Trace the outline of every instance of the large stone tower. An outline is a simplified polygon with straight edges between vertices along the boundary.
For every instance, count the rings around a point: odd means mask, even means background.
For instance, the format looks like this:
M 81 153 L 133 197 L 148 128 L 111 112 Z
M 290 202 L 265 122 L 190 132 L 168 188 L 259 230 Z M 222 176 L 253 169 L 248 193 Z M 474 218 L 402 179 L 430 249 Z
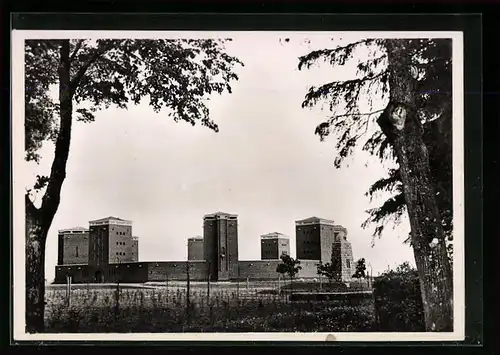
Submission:
M 290 248 L 289 237 L 281 233 L 273 232 L 261 236 L 261 260 L 265 260 L 269 259 L 273 260 L 280 259 L 281 255 L 285 254 L 290 255 Z
M 238 267 L 238 226 L 237 215 L 220 212 L 204 215 L 204 242 L 203 246 L 204 260 L 208 262 L 208 268 L 211 280 L 218 281 L 222 281 L 231 279 L 237 277 Z
M 108 217 L 102 219 L 89 221 L 89 265 L 94 273 L 94 278 L 96 282 L 101 282 L 104 278 L 106 269 L 109 264 L 117 264 L 137 261 L 137 251 L 138 242 L 132 237 L 132 222 L 115 217 Z
M 335 268 L 338 272 L 337 281 L 347 281 L 351 280 L 353 275 L 355 271 L 355 267 L 354 263 L 351 243 L 347 240 L 347 231 L 344 227 L 340 226 L 334 226 L 338 228 L 335 237 L 334 241 L 332 245 L 332 262 L 335 266 Z
M 58 265 L 63 265 L 88 264 L 89 258 L 89 230 L 82 227 L 76 227 L 58 231 Z
M 316 217 L 313 217 L 302 220 L 296 221 L 296 250 L 298 259 L 309 260 L 317 260 L 325 263 L 329 262 L 333 263 L 337 272 L 337 281 L 346 281 L 350 280 L 354 270 L 352 250 L 351 244 L 347 239 L 347 230 L 343 226 L 337 225 L 331 220 Z
M 204 260 L 203 244 L 204 244 L 203 238 L 198 236 L 199 237 L 196 237 L 188 238 L 188 261 L 195 261 Z

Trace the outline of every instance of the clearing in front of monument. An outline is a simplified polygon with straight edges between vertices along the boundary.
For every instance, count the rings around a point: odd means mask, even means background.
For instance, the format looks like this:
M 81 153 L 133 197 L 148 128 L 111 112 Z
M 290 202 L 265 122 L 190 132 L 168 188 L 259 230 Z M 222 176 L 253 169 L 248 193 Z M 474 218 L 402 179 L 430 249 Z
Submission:
M 131 332 L 135 333 L 182 332 L 319 332 L 376 331 L 374 303 L 370 293 L 365 297 L 359 298 L 344 297 L 336 300 L 320 301 L 309 300 L 290 302 L 290 293 L 297 294 L 301 292 L 301 283 L 295 284 L 291 291 L 289 284 L 283 286 L 279 291 L 272 285 L 256 282 L 251 285 L 224 283 L 212 285 L 211 289 L 196 284 L 190 285 L 189 293 L 185 284 L 175 283 L 167 287 L 125 288 L 120 285 L 96 288 L 83 285 L 69 292 L 61 287 L 47 289 L 46 331 L 53 333 L 92 333 Z M 303 288 L 311 288 L 304 283 Z

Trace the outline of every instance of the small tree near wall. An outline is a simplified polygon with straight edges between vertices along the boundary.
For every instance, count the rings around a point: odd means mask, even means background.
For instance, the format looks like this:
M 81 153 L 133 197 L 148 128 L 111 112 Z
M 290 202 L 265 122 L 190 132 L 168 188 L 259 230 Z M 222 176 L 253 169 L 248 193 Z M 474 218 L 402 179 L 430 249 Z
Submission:
M 354 278 L 358 278 L 358 279 L 367 277 L 366 276 L 366 263 L 365 258 L 360 258 L 356 263 L 356 268 L 355 273 L 351 276 Z
M 280 256 L 280 258 L 282 262 L 278 265 L 276 271 L 281 274 L 284 275 L 288 275 L 290 278 L 291 285 L 291 289 L 292 289 L 292 285 L 293 279 L 296 275 L 302 268 L 300 265 L 300 260 L 292 258 L 291 256 L 284 254 Z
M 323 264 L 321 260 L 317 266 L 317 273 L 318 275 L 327 277 L 330 283 L 334 280 L 338 278 L 338 270 L 334 267 L 333 263 L 328 262 Z

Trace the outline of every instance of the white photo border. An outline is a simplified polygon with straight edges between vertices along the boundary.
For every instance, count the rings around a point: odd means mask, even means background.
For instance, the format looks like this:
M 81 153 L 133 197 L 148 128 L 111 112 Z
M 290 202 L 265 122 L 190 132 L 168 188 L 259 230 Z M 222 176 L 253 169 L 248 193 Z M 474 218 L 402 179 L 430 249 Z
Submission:
M 322 342 L 332 339 L 339 342 L 366 341 L 372 342 L 431 341 L 463 341 L 465 337 L 465 232 L 464 149 L 464 59 L 463 32 L 459 31 L 277 31 L 70 31 L 48 30 L 13 30 L 11 36 L 12 49 L 11 56 L 12 143 L 13 193 L 13 311 L 13 341 L 295 341 L 315 341 Z M 25 168 L 24 129 L 24 41 L 28 39 L 56 39 L 69 38 L 74 39 L 135 38 L 238 38 L 244 36 L 256 37 L 260 36 L 293 37 L 294 35 L 307 36 L 311 39 L 318 36 L 364 37 L 381 38 L 450 38 L 453 42 L 452 75 L 453 87 L 453 201 L 454 235 L 453 275 L 454 305 L 454 331 L 443 333 L 426 332 L 334 333 L 145 333 L 120 334 L 114 333 L 82 334 L 57 333 L 53 334 L 28 334 L 25 330 L 25 209 L 24 199 L 26 175 L 22 174 Z

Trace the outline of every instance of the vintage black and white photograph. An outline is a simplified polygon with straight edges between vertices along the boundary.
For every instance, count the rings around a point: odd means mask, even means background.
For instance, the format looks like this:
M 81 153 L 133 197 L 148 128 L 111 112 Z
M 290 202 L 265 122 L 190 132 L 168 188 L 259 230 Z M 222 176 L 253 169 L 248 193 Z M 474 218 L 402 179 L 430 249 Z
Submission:
M 463 55 L 461 32 L 199 32 L 13 31 L 13 57 L 14 275 L 15 338 L 21 340 L 326 340 L 462 340 L 464 336 Z

